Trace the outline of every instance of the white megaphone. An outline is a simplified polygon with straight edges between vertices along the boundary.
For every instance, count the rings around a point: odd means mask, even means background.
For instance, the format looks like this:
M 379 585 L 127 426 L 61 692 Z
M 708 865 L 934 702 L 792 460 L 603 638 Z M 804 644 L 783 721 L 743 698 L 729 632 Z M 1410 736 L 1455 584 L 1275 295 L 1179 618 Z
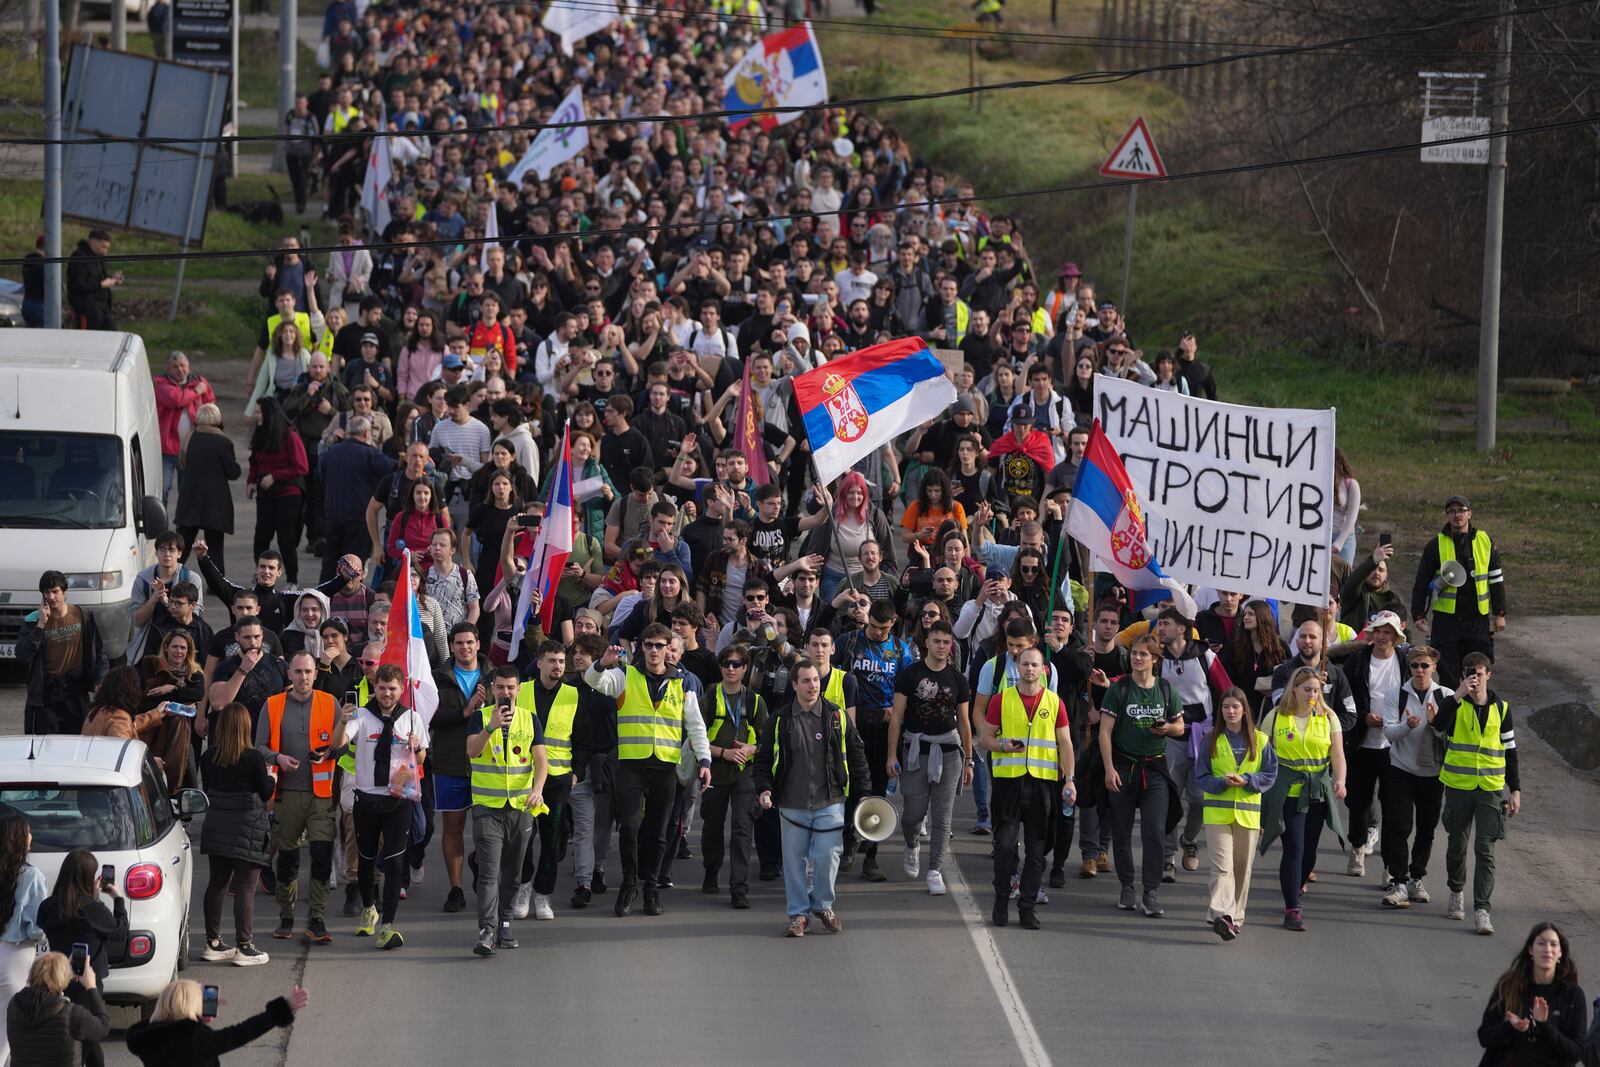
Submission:
M 1465 584 L 1469 576 L 1468 572 L 1462 563 L 1456 560 L 1449 560 L 1440 565 L 1439 577 L 1443 584 L 1452 588 L 1458 588 Z
M 886 798 L 870 796 L 861 800 L 857 806 L 854 818 L 854 829 L 861 839 L 874 843 L 886 840 L 892 836 L 897 828 L 898 816 L 894 807 Z

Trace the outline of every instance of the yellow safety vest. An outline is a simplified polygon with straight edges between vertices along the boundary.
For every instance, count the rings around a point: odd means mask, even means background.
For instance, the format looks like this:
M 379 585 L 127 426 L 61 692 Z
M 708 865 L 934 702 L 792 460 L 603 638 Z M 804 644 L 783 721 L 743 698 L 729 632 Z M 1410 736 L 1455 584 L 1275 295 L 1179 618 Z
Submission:
M 571 739 L 573 723 L 578 705 L 578 692 L 575 686 L 564 684 L 559 687 L 548 711 L 548 718 L 543 724 L 548 767 L 548 777 L 558 777 L 572 773 L 572 756 Z M 537 681 L 528 681 L 519 686 L 515 705 L 537 715 L 535 697 Z
M 1257 830 L 1261 828 L 1261 794 L 1246 787 L 1228 787 L 1217 793 L 1204 793 L 1203 798 L 1203 823 L 1210 825 L 1225 825 L 1236 824 L 1244 828 Z M 1215 752 L 1210 761 L 1210 774 L 1220 778 L 1233 774 L 1248 774 L 1259 771 L 1269 739 L 1259 731 L 1255 731 L 1255 753 L 1253 757 L 1247 754 L 1243 763 L 1237 762 L 1227 736 L 1217 737 Z
M 1056 723 L 1060 707 L 1060 698 L 1048 689 L 1041 689 L 1041 698 L 1030 720 L 1019 690 L 1013 687 L 1002 692 L 1000 736 L 1010 739 L 1026 739 L 1026 749 L 1022 753 L 998 751 L 991 753 L 991 767 L 994 778 L 1018 778 L 1025 775 L 1048 781 L 1059 781 L 1059 759 L 1056 735 Z
M 970 320 L 970 308 L 968 304 L 958 298 L 956 305 L 956 332 L 955 345 L 959 347 L 967 333 Z
M 331 131 L 335 134 L 341 133 L 359 114 L 359 110 L 354 105 L 346 109 L 341 109 L 335 106 L 331 114 Z
M 682 719 L 685 700 L 685 686 L 681 676 L 669 679 L 659 703 L 651 699 L 646 676 L 630 664 L 626 669 L 626 680 L 623 701 L 617 717 L 618 757 L 623 760 L 655 758 L 676 765 L 680 760 L 683 731 Z
M 347 738 L 346 752 L 336 760 L 339 769 L 350 775 L 354 775 L 357 769 L 352 738 Z M 370 689 L 368 681 L 364 675 L 360 679 L 356 690 L 358 705 L 364 707 L 370 699 Z
M 843 684 L 846 673 L 843 669 L 836 666 L 830 668 L 829 679 L 823 690 L 823 697 L 838 707 L 842 710 L 846 710 L 846 704 Z
M 491 706 L 482 709 L 480 728 L 491 738 L 479 756 L 470 760 L 470 792 L 473 805 L 494 809 L 509 807 L 538 815 L 548 811 L 547 805 L 529 808 L 529 797 L 535 777 L 535 766 L 533 754 L 535 731 L 533 712 L 525 707 L 515 706 L 508 734 L 503 737 L 501 730 L 488 727 L 495 709 Z
M 1489 572 L 1492 545 L 1489 536 L 1480 530 L 1475 532 L 1472 541 L 1472 565 L 1470 577 L 1475 589 L 1479 615 L 1490 615 Z M 1456 611 L 1457 589 L 1441 583 L 1436 595 L 1433 608 L 1436 613 L 1452 614 Z M 1457 559 L 1453 537 L 1441 532 L 1437 537 L 1438 552 L 1440 565 Z
M 313 346 L 313 341 L 311 321 L 308 313 L 296 311 L 293 315 L 293 320 L 299 331 L 301 347 L 310 350 Z M 283 319 L 281 315 L 274 313 L 267 320 L 268 351 L 271 351 L 271 345 L 277 329 Z
M 714 696 L 714 718 L 708 729 L 708 739 L 714 740 L 719 734 L 727 717 L 724 689 L 720 684 L 715 687 Z M 735 738 L 739 743 L 755 745 L 757 738 L 751 714 L 746 714 L 743 720 L 744 732 L 745 736 Z M 741 691 L 750 702 L 749 711 L 753 713 L 757 697 L 747 688 Z
M 1319 712 L 1311 715 L 1304 734 L 1297 730 L 1295 716 L 1283 714 L 1274 714 L 1272 744 L 1280 766 L 1314 778 L 1329 769 L 1332 732 L 1328 715 Z M 1303 788 L 1303 782 L 1297 781 L 1289 787 L 1288 796 L 1299 796 Z
M 1505 749 L 1501 736 L 1501 726 L 1507 706 L 1506 701 L 1491 703 L 1484 725 L 1480 728 L 1476 708 L 1466 700 L 1458 705 L 1451 735 L 1448 739 L 1440 779 L 1444 786 L 1461 790 L 1482 790 L 1498 792 L 1505 788 Z

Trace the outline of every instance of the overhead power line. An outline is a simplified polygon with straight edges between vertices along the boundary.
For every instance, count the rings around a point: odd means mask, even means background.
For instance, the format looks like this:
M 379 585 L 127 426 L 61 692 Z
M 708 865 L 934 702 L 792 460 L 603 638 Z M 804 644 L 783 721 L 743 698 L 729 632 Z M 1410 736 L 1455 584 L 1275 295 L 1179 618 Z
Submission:
M 1586 114 L 1575 118 L 1458 137 L 1346 150 L 1296 158 L 1242 164 L 1169 174 L 1165 179 L 1136 179 L 1089 182 L 1046 188 L 947 198 L 940 203 L 984 202 L 1115 189 L 1137 184 L 1154 184 L 1222 177 L 1239 174 L 1376 157 L 1437 146 L 1546 133 L 1586 126 L 1600 119 L 1600 114 Z M 545 234 L 397 242 L 375 242 L 357 246 L 373 252 L 504 244 L 532 238 L 541 242 L 602 237 L 638 236 L 654 229 L 698 228 L 696 223 L 665 223 L 650 227 L 640 225 Z M 269 248 L 114 254 L 102 258 L 107 262 L 126 263 L 265 257 L 282 254 L 282 247 Z M 0 268 L 70 262 L 70 256 L 29 259 L 20 258 L 0 259 Z M 346 245 L 303 246 L 296 251 L 306 254 L 348 251 Z M 837 212 L 772 215 L 756 221 L 792 221 L 803 217 L 846 213 Z
M 984 93 L 1085 84 L 1112 84 L 1144 75 L 1190 70 L 1337 48 L 1366 41 L 1418 34 L 1495 20 L 1505 16 L 1495 11 L 1424 26 L 1382 31 L 1302 45 L 1284 45 L 1199 59 L 1104 71 L 1083 71 L 1054 78 L 1017 80 L 986 86 L 962 86 L 928 92 L 881 95 L 805 105 L 780 105 L 758 111 L 718 109 L 693 114 L 587 118 L 579 122 L 535 124 L 507 127 L 490 125 L 452 129 L 447 136 L 485 134 L 510 130 L 534 133 L 550 128 L 603 127 L 633 123 L 688 123 L 711 119 L 748 118 L 763 114 L 798 114 L 824 110 L 949 99 Z M 296 135 L 279 133 L 188 138 L 99 136 L 83 138 L 12 137 L 0 140 L 0 144 L 23 146 L 128 144 L 167 145 L 278 143 L 320 139 L 322 135 Z M 410 131 L 364 130 L 343 132 L 338 138 L 349 141 L 386 137 L 429 136 L 428 130 Z M 1524 15 L 1591 2 L 1587 0 L 1559 0 L 1539 7 L 1519 8 L 1514 14 Z

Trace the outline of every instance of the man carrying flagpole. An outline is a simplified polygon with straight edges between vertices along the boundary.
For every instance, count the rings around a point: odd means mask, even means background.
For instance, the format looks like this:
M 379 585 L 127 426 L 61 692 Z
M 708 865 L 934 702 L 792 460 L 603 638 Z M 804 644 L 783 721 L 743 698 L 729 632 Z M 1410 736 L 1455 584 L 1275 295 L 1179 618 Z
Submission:
M 560 455 L 552 475 L 543 519 L 537 520 L 538 530 L 519 593 L 508 654 L 508 662 L 517 663 L 536 596 L 541 626 L 545 634 L 552 633 L 554 628 L 555 592 L 573 548 L 574 514 L 572 503 L 572 473 L 569 428 L 564 431 Z

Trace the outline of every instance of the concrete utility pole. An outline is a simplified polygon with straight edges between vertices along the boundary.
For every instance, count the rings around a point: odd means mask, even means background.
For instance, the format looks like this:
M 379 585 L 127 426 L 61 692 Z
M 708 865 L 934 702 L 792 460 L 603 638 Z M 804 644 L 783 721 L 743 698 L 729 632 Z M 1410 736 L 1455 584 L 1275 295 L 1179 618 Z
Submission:
M 1507 169 L 1508 138 L 1503 135 L 1508 128 L 1509 84 L 1511 68 L 1514 0 L 1508 0 L 1500 22 L 1498 46 L 1491 111 L 1491 133 L 1498 135 L 1491 138 L 1489 148 L 1487 205 L 1482 288 L 1478 381 L 1476 448 L 1480 453 L 1495 448 L 1497 425 L 1498 350 L 1504 203 Z
M 284 117 L 293 109 L 297 92 L 297 39 L 298 5 L 297 0 L 280 0 L 279 55 L 280 72 L 278 86 L 276 123 L 281 124 Z M 283 160 L 288 145 L 280 142 L 275 157 L 275 170 L 281 164 L 286 168 Z
M 126 0 L 111 0 L 111 49 L 117 51 L 126 51 L 127 45 L 127 21 Z
M 62 136 L 60 40 L 61 20 L 60 0 L 45 0 L 45 84 L 44 88 L 45 134 L 48 142 L 45 147 L 44 229 L 45 241 L 44 254 L 48 261 L 57 259 L 62 255 L 62 147 L 59 142 Z M 62 268 L 59 263 L 47 262 L 44 268 L 45 328 L 56 329 L 62 328 Z

